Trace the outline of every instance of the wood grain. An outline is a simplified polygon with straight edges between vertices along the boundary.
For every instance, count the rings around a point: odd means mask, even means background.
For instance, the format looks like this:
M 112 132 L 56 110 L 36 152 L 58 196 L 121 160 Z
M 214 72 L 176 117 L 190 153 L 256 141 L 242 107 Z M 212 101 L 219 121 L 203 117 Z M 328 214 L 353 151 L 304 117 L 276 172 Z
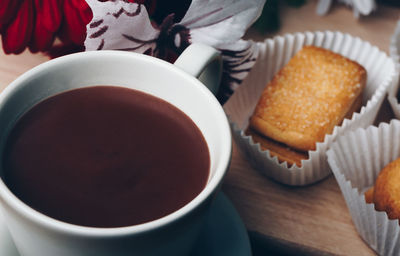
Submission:
M 223 190 L 233 202 L 244 221 L 254 240 L 260 240 L 268 250 L 281 254 L 310 255 L 373 255 L 374 253 L 359 237 L 353 225 L 343 197 L 333 175 L 314 185 L 306 187 L 288 187 L 272 181 L 258 173 L 247 161 L 234 144 L 232 163 L 223 185 Z M 391 35 L 400 13 L 400 9 L 385 7 L 379 8 L 377 12 L 372 15 L 358 20 L 353 17 L 352 11 L 343 5 L 336 5 L 327 16 L 322 17 L 315 15 L 316 1 L 309 1 L 308 4 L 298 9 L 290 8 L 283 8 L 280 15 L 282 19 L 282 29 L 276 34 L 321 30 L 336 30 L 352 34 L 370 42 L 387 52 Z M 47 60 L 46 56 L 39 54 L 34 55 L 26 51 L 22 54 L 17 56 L 0 54 L 0 90 L 4 89 L 7 85 L 25 71 Z M 250 30 L 245 37 L 260 41 L 273 35 Z M 379 120 L 389 120 L 392 115 L 386 102 L 380 113 Z
M 260 234 L 271 240 L 275 240 L 281 244 L 292 244 L 293 249 L 306 247 L 311 252 L 325 252 L 340 255 L 345 255 L 352 251 L 352 255 L 373 255 L 369 248 L 363 242 L 356 231 L 339 188 L 333 176 L 313 185 L 305 187 L 290 187 L 276 183 L 263 176 L 253 169 L 235 146 L 233 156 L 232 164 L 224 184 L 223 189 L 235 205 L 249 230 Z

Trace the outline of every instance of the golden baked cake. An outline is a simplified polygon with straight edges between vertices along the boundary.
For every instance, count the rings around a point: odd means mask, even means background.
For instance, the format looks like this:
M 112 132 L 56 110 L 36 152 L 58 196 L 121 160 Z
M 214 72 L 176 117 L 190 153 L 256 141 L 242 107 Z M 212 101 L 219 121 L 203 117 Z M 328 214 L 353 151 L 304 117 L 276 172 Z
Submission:
M 389 219 L 400 219 L 400 158 L 399 158 L 385 166 L 379 174 L 374 187 L 368 190 L 365 194 L 366 201 L 375 204 L 375 209 L 378 211 L 386 211 Z
M 301 160 L 308 159 L 308 152 L 300 151 L 295 150 L 281 143 L 274 141 L 263 136 L 257 132 L 252 129 L 247 129 L 245 132 L 246 135 L 252 136 L 254 142 L 259 143 L 263 150 L 269 150 L 271 156 L 277 156 L 279 162 L 287 161 L 289 167 L 295 164 L 298 166 L 301 166 Z
M 248 128 L 245 132 L 246 135 L 252 136 L 254 142 L 259 144 L 263 150 L 269 150 L 271 156 L 277 156 L 280 163 L 286 161 L 288 164 L 288 168 L 295 164 L 299 167 L 301 167 L 301 161 L 308 159 L 308 151 L 300 151 L 290 147 L 282 143 L 280 143 L 260 134 L 256 131 L 250 128 Z M 346 118 L 351 118 L 352 113 L 356 111 L 360 108 L 361 102 L 361 97 L 358 97 L 354 103 L 352 107 L 346 116 Z
M 326 134 L 331 133 L 335 125 L 339 125 L 344 118 L 360 108 L 362 97 L 361 93 L 366 84 L 366 70 L 357 63 L 331 51 L 313 46 L 305 46 L 275 75 L 271 82 L 267 84 L 257 104 L 254 112 L 250 119 L 250 128 L 271 139 L 289 146 L 296 150 L 307 151 L 316 149 L 316 142 L 322 142 Z
M 373 203 L 374 187 L 372 187 L 366 191 L 364 195 L 365 195 L 365 199 L 366 203 Z

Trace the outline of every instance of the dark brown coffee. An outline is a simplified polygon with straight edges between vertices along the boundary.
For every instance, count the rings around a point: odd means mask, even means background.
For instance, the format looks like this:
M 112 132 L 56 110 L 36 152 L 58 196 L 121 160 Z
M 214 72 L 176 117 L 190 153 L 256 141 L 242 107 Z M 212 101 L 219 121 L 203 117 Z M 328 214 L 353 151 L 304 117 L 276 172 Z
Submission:
M 111 86 L 95 86 L 65 92 L 49 98 L 36 105 L 21 117 L 9 135 L 4 152 L 4 180 L 11 191 L 25 203 L 41 213 L 62 221 L 79 225 L 97 227 L 120 227 L 144 223 L 167 215 L 181 208 L 197 196 L 206 185 L 209 174 L 210 159 L 207 145 L 200 131 L 190 118 L 181 111 L 165 101 L 150 95 L 134 90 Z

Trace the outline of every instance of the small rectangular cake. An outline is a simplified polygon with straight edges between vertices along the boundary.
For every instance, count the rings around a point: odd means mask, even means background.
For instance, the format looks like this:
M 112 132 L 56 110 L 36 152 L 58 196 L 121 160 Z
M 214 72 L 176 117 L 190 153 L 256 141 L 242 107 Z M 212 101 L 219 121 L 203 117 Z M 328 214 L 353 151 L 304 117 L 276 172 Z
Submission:
M 335 126 L 340 124 L 345 117 L 351 117 L 352 113 L 360 109 L 362 98 L 362 91 L 366 83 L 366 70 L 357 63 L 331 51 L 313 46 L 305 46 L 275 75 L 271 82 L 267 84 L 250 119 L 250 128 L 271 140 L 284 144 L 297 151 L 303 151 L 316 150 L 316 142 L 322 142 L 326 134 L 330 134 Z

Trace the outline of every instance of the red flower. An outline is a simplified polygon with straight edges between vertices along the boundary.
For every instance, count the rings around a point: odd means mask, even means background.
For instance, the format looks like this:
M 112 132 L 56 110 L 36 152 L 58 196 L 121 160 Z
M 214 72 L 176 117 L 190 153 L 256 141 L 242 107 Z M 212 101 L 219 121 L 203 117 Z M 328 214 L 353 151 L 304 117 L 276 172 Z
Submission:
M 22 1 L 8 0 L 2 0 L 1 7 L 2 10 L 0 11 L 3 15 L 1 19 L 2 21 L 1 27 L 2 29 L 2 38 L 3 48 L 5 53 L 21 53 L 25 48 L 29 41 L 30 41 L 33 29 L 33 23 L 34 13 L 32 12 L 33 4 L 31 0 L 26 1 Z M 8 14 L 8 12 L 13 14 L 15 15 Z M 16 3 L 10 3 L 14 1 Z
M 28 47 L 33 52 L 50 50 L 57 35 L 65 44 L 71 44 L 81 46 L 84 42 L 86 34 L 86 25 L 92 18 L 92 12 L 85 0 L 0 0 L 0 29 L 4 52 L 8 54 L 12 53 L 17 54 L 22 52 Z
M 61 28 L 60 37 L 64 42 L 71 42 L 78 45 L 83 45 L 86 35 L 86 25 L 91 21 L 92 17 L 92 12 L 85 0 L 64 0 L 63 3 L 62 8 L 64 15 L 64 21 Z
M 51 1 L 46 1 L 46 3 L 42 0 L 34 0 L 35 4 L 36 12 L 36 18 L 35 25 L 29 46 L 29 47 L 32 52 L 43 51 L 49 49 L 52 45 L 55 38 L 55 34 L 58 30 L 60 26 L 62 17 L 61 11 L 59 7 L 59 0 Z
M 12 53 L 17 54 L 21 53 L 28 47 L 31 52 L 46 51 L 52 56 L 56 56 L 76 51 L 83 50 L 83 46 L 86 35 L 86 26 L 92 19 L 92 12 L 85 0 L 0 0 L 0 32 L 2 39 L 3 49 L 6 54 Z M 144 0 L 126 0 L 133 3 L 144 4 L 150 16 L 155 24 L 160 25 L 169 13 L 175 13 L 175 23 L 182 18 L 190 4 L 191 0 L 170 1 Z M 54 40 L 57 36 L 65 45 L 52 48 Z

